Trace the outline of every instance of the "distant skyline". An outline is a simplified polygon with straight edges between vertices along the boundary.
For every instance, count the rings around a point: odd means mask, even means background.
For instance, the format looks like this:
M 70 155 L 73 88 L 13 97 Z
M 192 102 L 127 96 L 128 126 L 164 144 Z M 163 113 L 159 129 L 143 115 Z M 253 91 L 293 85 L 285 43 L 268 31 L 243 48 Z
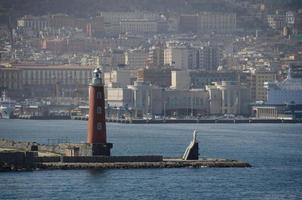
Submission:
M 87 17 L 94 16 L 101 11 L 140 11 L 144 10 L 149 11 L 153 11 L 166 13 L 181 12 L 194 12 L 205 11 L 226 12 L 245 13 L 244 8 L 242 7 L 238 7 L 238 3 L 247 2 L 251 3 L 256 2 L 262 2 L 275 8 L 278 9 L 278 6 L 281 9 L 290 8 L 296 10 L 302 7 L 302 1 L 296 0 L 261 0 L 263 1 L 257 0 L 234 1 L 228 0 L 186 0 L 154 0 L 150 1 L 146 0 L 127 0 L 123 1 L 119 0 L 113 0 L 109 1 L 103 0 L 91 0 L 87 1 L 79 0 L 54 0 L 50 1 L 46 0 L 25 0 L 27 1 L 19 0 L 0 0 L 0 24 L 7 24 L 9 15 L 14 19 L 27 14 L 34 15 L 42 15 L 58 13 L 64 13 L 80 17 Z

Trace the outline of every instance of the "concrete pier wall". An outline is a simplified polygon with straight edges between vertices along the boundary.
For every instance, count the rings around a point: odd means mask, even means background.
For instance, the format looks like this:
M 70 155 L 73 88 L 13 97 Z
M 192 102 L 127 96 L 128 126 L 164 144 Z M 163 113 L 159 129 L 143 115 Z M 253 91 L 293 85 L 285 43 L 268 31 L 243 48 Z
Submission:
M 38 150 L 43 152 L 51 152 L 64 155 L 63 154 L 65 153 L 65 149 L 69 147 L 70 144 L 63 144 L 53 145 L 39 144 L 34 142 L 30 142 L 16 141 L 4 139 L 0 139 L 0 148 L 6 148 L 20 150 L 27 151 L 31 151 L 31 147 L 34 145 L 36 145 L 38 146 Z
M 152 155 L 147 155 L 145 156 L 81 156 L 71 157 L 63 156 L 61 161 L 65 163 L 103 163 L 122 162 L 159 162 L 163 161 L 163 157 L 162 156 Z

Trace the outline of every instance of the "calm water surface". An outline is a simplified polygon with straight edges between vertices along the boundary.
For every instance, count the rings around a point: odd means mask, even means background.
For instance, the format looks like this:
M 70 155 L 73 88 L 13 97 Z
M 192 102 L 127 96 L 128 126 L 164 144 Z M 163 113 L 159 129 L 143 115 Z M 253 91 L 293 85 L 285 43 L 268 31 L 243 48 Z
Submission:
M 181 156 L 191 139 L 193 129 L 198 128 L 200 145 L 200 157 L 212 157 L 244 160 L 252 164 L 253 168 L 241 169 L 142 169 L 120 170 L 68 170 L 24 172 L 18 173 L 0 173 L 0 199 L 172 199 L 285 199 L 302 199 L 302 124 L 170 124 L 150 125 L 108 124 L 108 141 L 114 143 L 112 155 L 135 155 L 148 154 L 170 156 Z M 71 142 L 85 142 L 87 121 L 48 121 L 14 120 L 0 120 L 0 138 L 46 143 L 51 139 L 60 139 L 68 137 Z

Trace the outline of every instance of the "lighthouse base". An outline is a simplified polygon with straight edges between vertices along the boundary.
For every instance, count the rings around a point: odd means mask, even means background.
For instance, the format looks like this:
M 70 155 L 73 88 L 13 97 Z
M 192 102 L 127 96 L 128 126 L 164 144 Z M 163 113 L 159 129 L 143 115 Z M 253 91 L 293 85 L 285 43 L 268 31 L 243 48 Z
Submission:
M 82 156 L 110 156 L 111 149 L 113 146 L 113 144 L 111 143 L 107 143 L 103 144 L 101 143 L 95 144 L 91 144 L 85 143 L 87 144 L 81 144 L 79 148 L 79 155 Z

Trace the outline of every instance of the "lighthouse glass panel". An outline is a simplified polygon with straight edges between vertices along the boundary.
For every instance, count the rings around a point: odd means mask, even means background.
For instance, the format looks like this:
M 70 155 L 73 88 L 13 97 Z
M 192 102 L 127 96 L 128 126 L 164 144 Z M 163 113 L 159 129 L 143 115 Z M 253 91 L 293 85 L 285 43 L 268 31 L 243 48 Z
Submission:
M 102 124 L 103 123 L 99 122 L 97 124 L 97 130 L 102 130 Z
M 102 97 L 102 93 L 101 92 L 97 92 L 97 99 L 101 99 Z
M 99 105 L 97 108 L 97 114 L 102 114 L 102 109 Z

